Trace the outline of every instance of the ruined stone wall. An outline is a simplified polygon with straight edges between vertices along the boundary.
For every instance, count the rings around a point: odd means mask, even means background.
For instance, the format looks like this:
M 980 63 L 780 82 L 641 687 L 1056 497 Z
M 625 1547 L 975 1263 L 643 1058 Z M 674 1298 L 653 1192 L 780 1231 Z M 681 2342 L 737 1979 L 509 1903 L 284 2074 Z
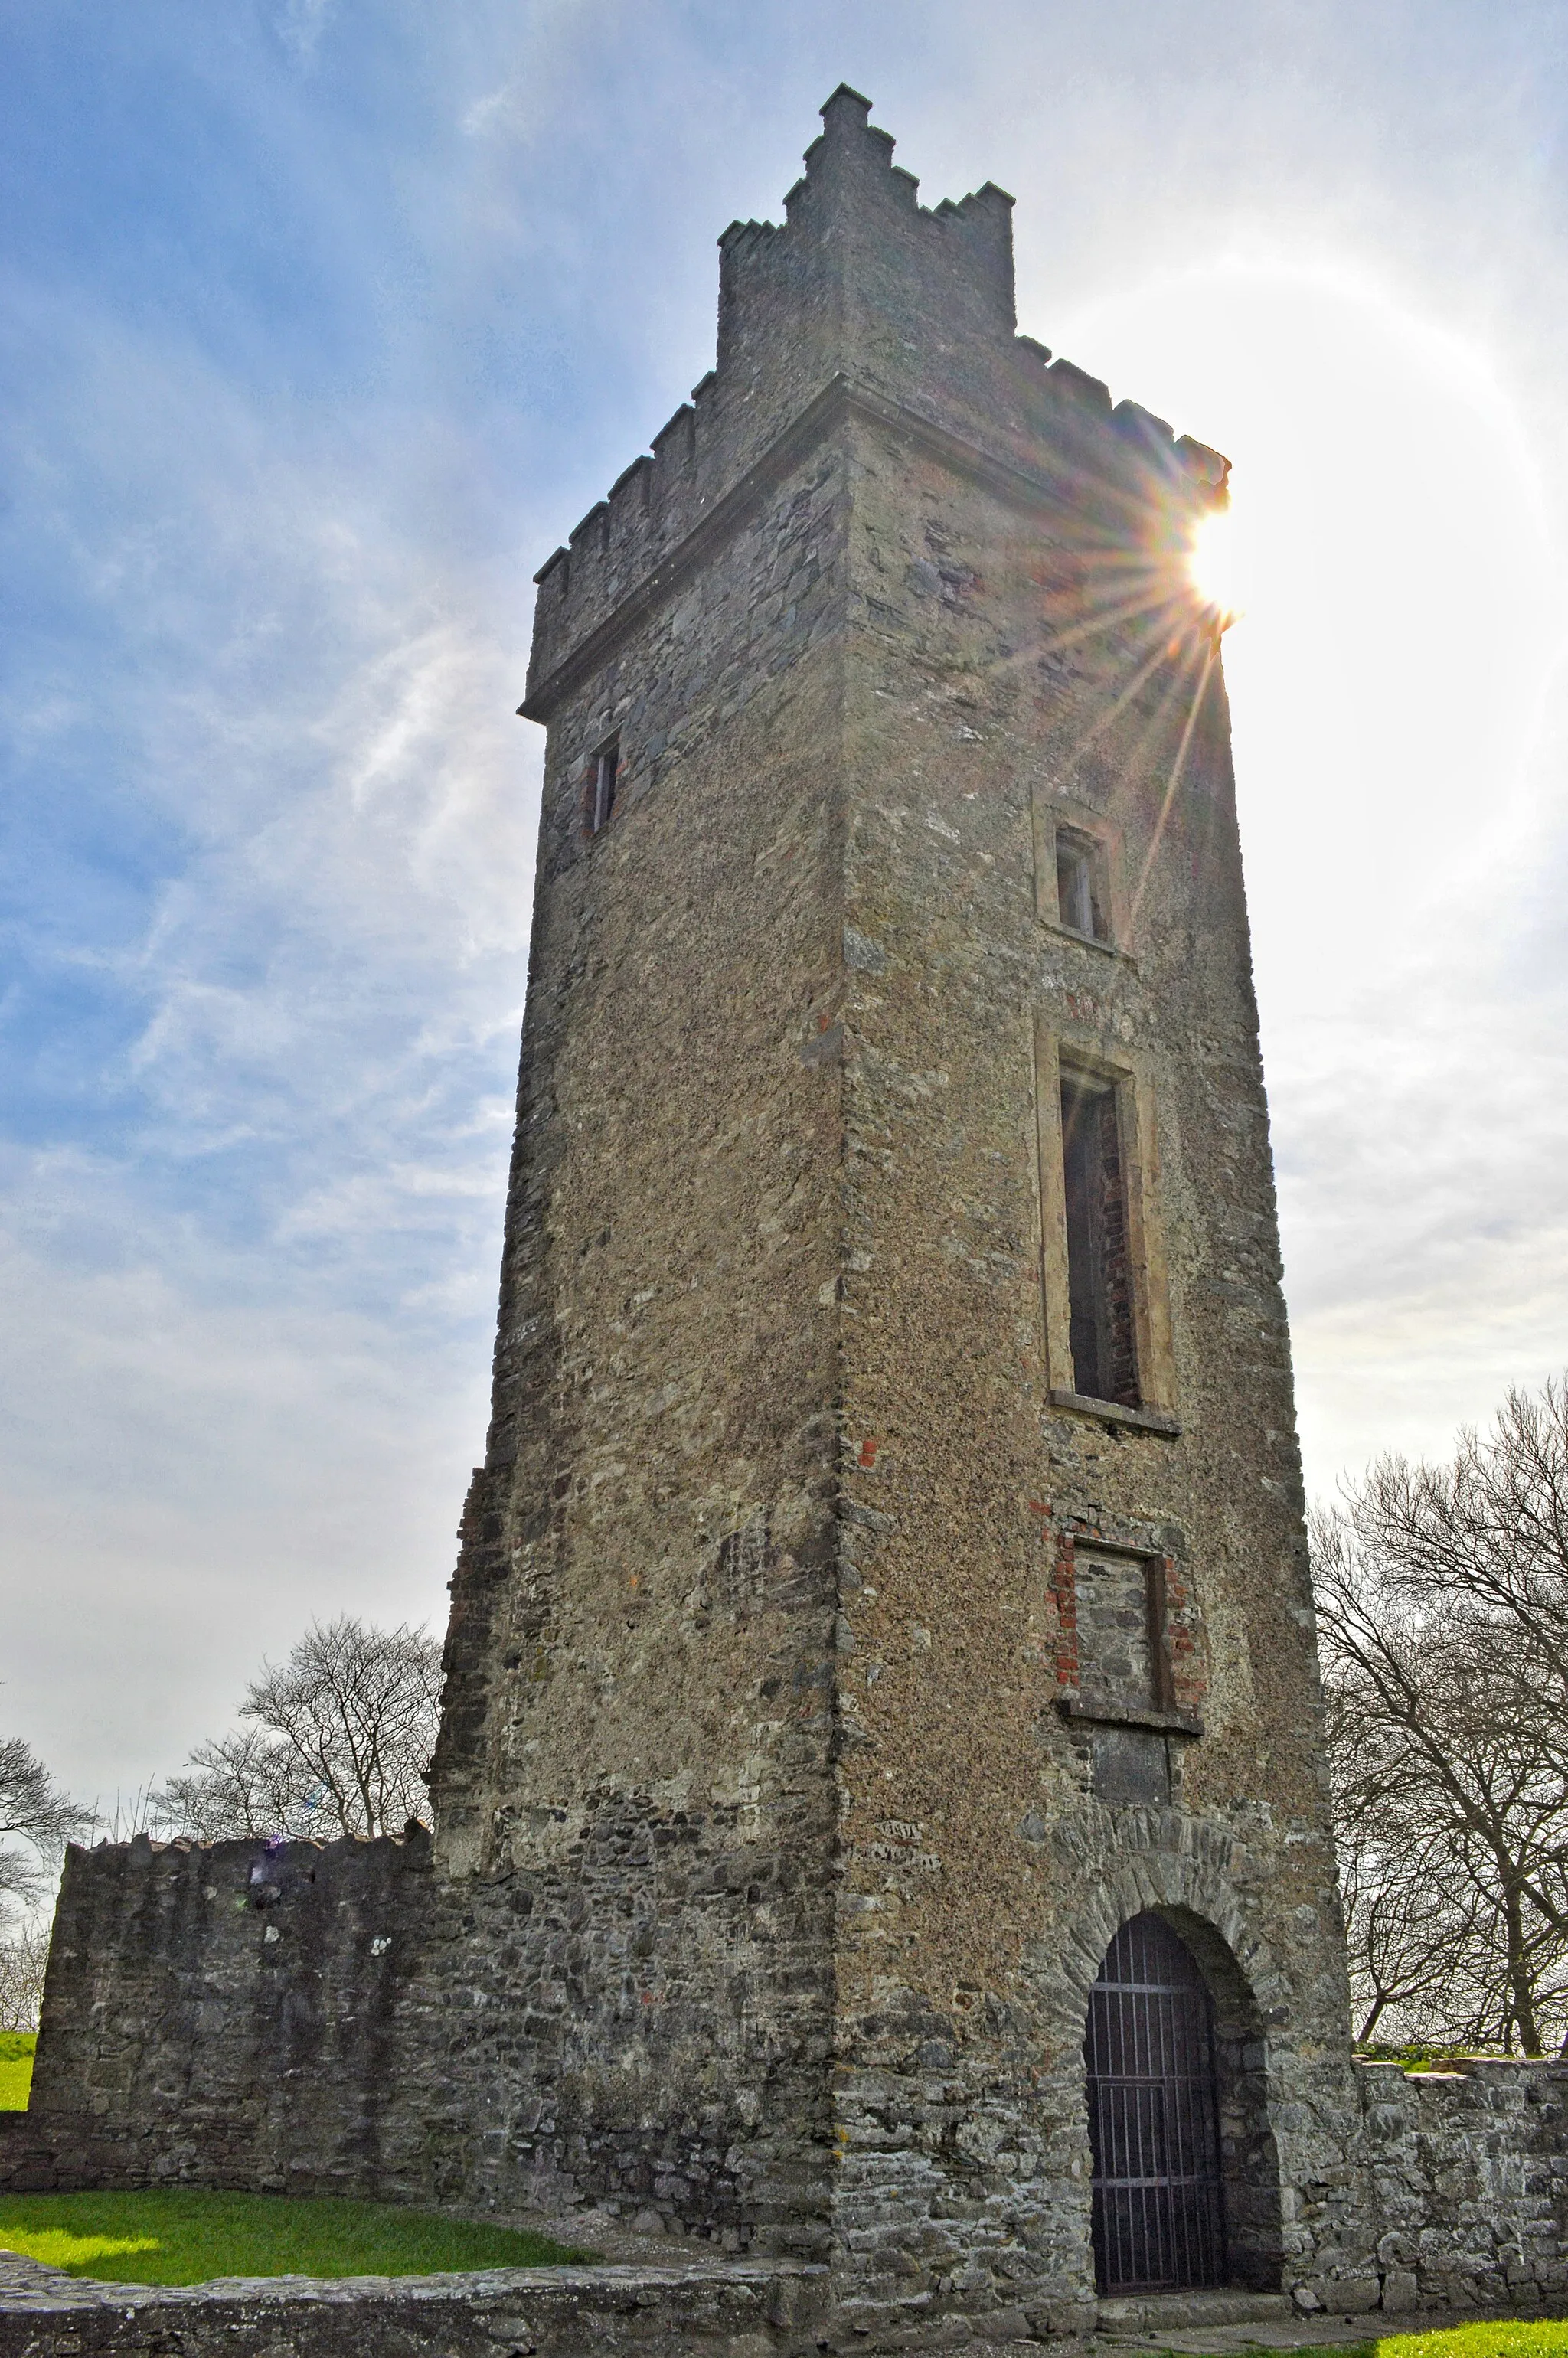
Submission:
M 1392 2063 L 1357 2063 L 1358 2125 L 1349 2165 L 1305 2190 L 1304 2211 L 1316 2244 L 1315 2266 L 1297 2288 L 1298 2306 L 1341 2314 L 1491 2310 L 1515 2314 L 1563 2313 L 1568 2299 L 1568 2070 L 1560 2061 L 1476 2060 L 1440 2071 L 1408 2075 Z
M 417 2190 L 418 2095 L 399 2069 L 397 2009 L 421 1960 L 429 1928 L 430 1840 L 422 1829 L 406 1840 L 155 1844 L 147 1840 L 69 1851 L 54 1925 L 29 2111 L 10 2122 L 0 2155 L 0 2180 L 19 2187 L 188 2183 L 341 2195 Z
M 0 2255 L 0 2358 L 579 2358 L 589 2349 L 600 2358 L 682 2358 L 695 2351 L 709 2358 L 816 2358 L 821 2271 L 698 2263 L 663 2267 L 586 2266 L 491 2270 L 416 2277 L 242 2279 L 185 2287 L 144 2287 L 84 2280 Z

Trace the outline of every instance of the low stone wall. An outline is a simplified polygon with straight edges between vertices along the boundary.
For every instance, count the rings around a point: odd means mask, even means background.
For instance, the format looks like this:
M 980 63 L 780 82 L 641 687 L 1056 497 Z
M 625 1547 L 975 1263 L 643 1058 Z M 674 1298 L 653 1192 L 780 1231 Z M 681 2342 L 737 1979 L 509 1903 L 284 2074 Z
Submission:
M 235 2280 L 189 2288 L 146 2288 L 81 2281 L 0 2254 L 0 2358 L 98 2358 L 98 2353 L 155 2353 L 160 2358 L 578 2358 L 589 2348 L 600 2358 L 672 2358 L 691 2348 L 717 2358 L 814 2358 L 821 2271 L 738 2265 L 723 2267 L 513 2269 L 406 2278 Z
M 1311 2190 L 1304 2208 L 1314 2255 L 1294 2288 L 1298 2307 L 1341 2314 L 1477 2309 L 1519 2313 L 1568 2309 L 1568 2066 L 1558 2061 L 1475 2060 L 1437 2071 L 1407 2075 L 1396 2063 L 1357 2063 L 1361 2119 L 1356 2149 L 1337 2180 Z
M 0 2133 L 0 2185 L 31 2189 L 188 2182 L 299 2192 L 416 2193 L 410 2169 L 422 2100 L 397 2063 L 398 2012 L 427 1947 L 431 1877 L 429 1836 L 416 1828 L 406 1840 L 155 1844 L 147 1840 L 70 1852 L 57 1909 L 29 2110 Z

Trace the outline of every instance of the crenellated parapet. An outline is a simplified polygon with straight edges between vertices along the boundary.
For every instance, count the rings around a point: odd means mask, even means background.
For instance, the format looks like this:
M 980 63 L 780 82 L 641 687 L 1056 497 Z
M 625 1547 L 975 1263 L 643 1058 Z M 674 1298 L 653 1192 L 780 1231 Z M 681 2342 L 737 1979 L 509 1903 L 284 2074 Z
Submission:
M 893 138 L 870 123 L 870 102 L 842 84 L 822 109 L 824 126 L 786 200 L 784 222 L 735 222 L 721 234 L 717 364 L 535 577 L 538 589 L 526 712 L 546 718 L 567 675 L 598 653 L 598 636 L 629 602 L 641 611 L 676 583 L 775 473 L 784 471 L 847 403 L 968 447 L 1054 503 L 1116 531 L 1152 494 L 1204 504 L 1224 497 L 1227 461 L 1130 402 L 1114 406 L 1107 385 L 1015 329 L 1011 197 L 991 182 L 959 200 L 922 207 L 915 178 L 892 162 Z

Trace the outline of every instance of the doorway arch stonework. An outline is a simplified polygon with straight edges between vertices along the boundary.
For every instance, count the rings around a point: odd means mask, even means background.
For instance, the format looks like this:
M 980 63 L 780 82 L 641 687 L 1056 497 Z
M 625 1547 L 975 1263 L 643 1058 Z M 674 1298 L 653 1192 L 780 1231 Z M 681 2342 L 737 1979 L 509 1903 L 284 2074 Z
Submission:
M 1346 2012 L 1329 1941 L 1306 1921 L 1310 1877 L 1281 1889 L 1280 1833 L 1266 1821 L 1238 1830 L 1180 1810 L 1089 1805 L 1062 1818 L 1040 1845 L 1040 1913 L 1008 1972 L 988 1988 L 954 1994 L 883 1983 L 876 2007 L 853 2019 L 835 2095 L 836 2166 L 831 2207 L 835 2269 L 847 2291 L 867 2249 L 889 2253 L 890 2292 L 856 2313 L 879 2325 L 923 2301 L 998 2310 L 1018 2335 L 1092 2331 L 1097 2296 L 1091 2230 L 1092 2182 L 1084 2061 L 1085 2027 L 1092 1985 L 1119 1925 L 1147 1909 L 1162 1916 L 1194 1952 L 1214 1997 L 1220 2049 L 1222 2144 L 1230 2224 L 1229 2282 L 1273 2292 L 1315 2277 L 1351 2195 L 1346 2163 L 1355 2143 Z
M 1090 1995 L 1104 1958 L 1121 1926 L 1146 1910 L 1161 1916 L 1193 1951 L 1215 2002 L 1230 2281 L 1257 2290 L 1277 2290 L 1311 2268 L 1316 2239 L 1312 2221 L 1323 2191 L 1343 2176 L 1355 2102 L 1344 2016 L 1303 1939 L 1303 1970 L 1291 1972 L 1281 1963 L 1283 1928 L 1271 1921 L 1272 1843 L 1255 1846 L 1227 1829 L 1175 1811 L 1099 1811 L 1062 1826 L 1054 1845 L 1060 1930 L 1025 1952 L 1024 1968 L 1052 2065 L 1042 2080 L 1040 2099 L 1057 2122 L 1048 2174 L 1071 2218 L 1058 2217 L 1051 2242 L 1092 2289 L 1091 2180 L 1083 2050 Z

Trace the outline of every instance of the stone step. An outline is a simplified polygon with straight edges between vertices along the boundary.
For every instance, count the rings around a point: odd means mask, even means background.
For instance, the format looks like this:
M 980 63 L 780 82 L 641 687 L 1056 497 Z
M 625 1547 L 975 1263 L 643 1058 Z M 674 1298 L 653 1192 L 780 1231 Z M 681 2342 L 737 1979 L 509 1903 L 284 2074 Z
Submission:
M 1295 2314 L 1289 2298 L 1282 2294 L 1265 2294 L 1237 2288 L 1129 2295 L 1102 2299 L 1098 2307 L 1098 2332 L 1108 2338 L 1149 2338 L 1163 2333 L 1244 2324 L 1277 2324 L 1291 2321 Z

